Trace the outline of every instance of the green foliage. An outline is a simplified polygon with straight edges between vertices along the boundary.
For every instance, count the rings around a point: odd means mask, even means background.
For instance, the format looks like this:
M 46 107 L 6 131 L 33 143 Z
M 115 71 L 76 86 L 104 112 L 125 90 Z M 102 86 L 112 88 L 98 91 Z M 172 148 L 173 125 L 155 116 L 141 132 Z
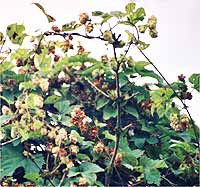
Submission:
M 183 108 L 176 103 L 177 96 L 184 100 L 191 99 L 190 86 L 183 75 L 179 76 L 179 80 L 169 85 L 164 83 L 162 76 L 149 69 L 151 63 L 143 60 L 135 61 L 133 56 L 129 56 L 129 49 L 135 45 L 141 52 L 151 46 L 138 38 L 140 33 L 146 34 L 147 29 L 152 38 L 157 38 L 156 24 L 158 19 L 152 15 L 145 24 L 144 19 L 146 15 L 144 8 L 137 8 L 135 3 L 128 3 L 123 11 L 114 11 L 110 12 L 94 11 L 91 17 L 85 13 L 81 13 L 78 21 L 72 21 L 63 25 L 61 29 L 54 25 L 51 31 L 32 36 L 25 34 L 25 26 L 18 24 L 12 24 L 8 26 L 6 31 L 9 39 L 14 44 L 18 44 L 14 49 L 8 50 L 7 55 L 1 53 L 0 74 L 0 100 L 1 104 L 0 123 L 0 139 L 2 143 L 2 162 L 1 173 L 2 181 L 9 181 L 11 186 L 17 186 L 11 179 L 16 169 L 22 166 L 25 170 L 24 178 L 34 185 L 41 186 L 49 186 L 53 184 L 57 186 L 102 186 L 106 185 L 104 181 L 109 172 L 111 186 L 122 185 L 131 186 L 139 185 L 144 186 L 150 185 L 165 186 L 170 185 L 169 180 L 173 183 L 180 186 L 186 184 L 197 185 L 198 178 L 199 152 L 191 120 L 184 112 Z M 84 49 L 84 43 L 75 44 L 78 36 L 89 40 L 98 39 L 105 43 L 105 47 L 113 49 L 113 57 L 103 55 L 100 59 L 93 58 L 93 53 Z M 188 78 L 193 88 L 199 91 L 199 74 L 193 74 Z M 50 22 L 56 21 L 39 3 L 34 3 L 44 14 Z M 39 146 L 44 145 L 43 154 L 34 151 L 31 147 L 37 141 Z M 31 38 L 30 45 L 28 49 L 21 46 L 26 35 Z M 137 82 L 145 79 L 154 81 L 139 86 Z M 4 36 L 0 31 L 0 45 L 4 44 Z M 93 35 L 93 29 L 99 29 L 99 35 Z M 121 34 L 114 31 L 122 27 Z M 62 36 L 57 40 L 53 40 L 56 35 Z
M 17 44 L 21 45 L 22 44 L 24 39 L 26 35 L 27 34 L 22 33 L 26 30 L 25 29 L 24 25 L 20 24 L 10 24 L 12 25 L 8 25 L 7 28 L 6 32 L 9 38 L 13 44 Z
M 189 80 L 193 85 L 194 88 L 199 92 L 200 92 L 200 74 L 192 74 L 189 78 Z
M 31 159 L 26 157 L 22 154 L 23 150 L 23 149 L 22 145 L 15 146 L 11 145 L 7 145 L 2 148 L 2 153 L 1 172 L 1 177 L 6 176 L 10 176 L 17 167 L 22 167 L 22 165 L 25 169 L 26 173 L 39 172 L 39 169 L 32 163 Z M 38 156 L 34 157 L 35 161 L 40 165 L 43 164 L 44 161 L 42 155 L 36 155 Z

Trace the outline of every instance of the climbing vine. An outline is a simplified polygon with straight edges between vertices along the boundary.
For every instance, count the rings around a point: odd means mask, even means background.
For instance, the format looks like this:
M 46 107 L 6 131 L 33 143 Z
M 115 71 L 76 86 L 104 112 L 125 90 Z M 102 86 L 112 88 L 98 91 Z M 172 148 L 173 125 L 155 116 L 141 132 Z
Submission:
M 189 111 L 186 101 L 192 99 L 192 90 L 200 91 L 200 74 L 196 73 L 187 78 L 182 74 L 178 76 L 176 81 L 169 83 L 156 66 L 145 53 L 145 49 L 151 46 L 142 39 L 145 34 L 154 39 L 158 37 L 156 16 L 147 17 L 144 8 L 138 8 L 135 3 L 128 3 L 123 11 L 81 13 L 78 19 L 65 24 L 60 27 L 53 25 L 49 31 L 32 35 L 26 32 L 25 26 L 17 23 L 8 25 L 6 32 L 0 33 L 1 56 L 0 71 L 0 97 L 1 107 L 0 120 L 1 128 L 0 132 L 1 146 L 1 186 L 31 185 L 36 186 L 132 186 L 161 185 L 165 186 L 184 185 L 189 186 L 198 185 L 199 167 L 199 130 Z M 100 40 L 113 54 L 103 54 L 98 59 L 92 56 L 98 48 L 95 42 Z M 94 41 L 95 51 L 89 51 L 85 48 L 81 38 Z M 34 3 L 47 18 L 49 22 L 56 22 L 55 18 L 48 14 L 40 4 Z M 132 53 L 132 49 L 138 51 L 144 57 L 138 62 Z M 145 84 L 138 84 L 138 80 L 148 80 Z

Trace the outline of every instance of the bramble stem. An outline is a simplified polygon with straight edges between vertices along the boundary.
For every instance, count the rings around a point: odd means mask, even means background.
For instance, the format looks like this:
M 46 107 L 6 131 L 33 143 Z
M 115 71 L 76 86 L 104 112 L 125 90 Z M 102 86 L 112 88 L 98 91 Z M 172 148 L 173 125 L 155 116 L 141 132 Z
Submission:
M 172 90 L 177 97 L 181 102 L 182 103 L 184 108 L 188 114 L 191 122 L 192 126 L 195 136 L 196 141 L 199 147 L 199 137 L 198 132 L 196 128 L 195 124 L 192 118 L 187 106 L 181 98 L 174 89 L 164 76 L 160 71 L 154 64 L 146 55 L 141 49 L 137 46 L 138 49 L 141 53 L 146 59 L 154 68 L 159 74 L 167 84 Z

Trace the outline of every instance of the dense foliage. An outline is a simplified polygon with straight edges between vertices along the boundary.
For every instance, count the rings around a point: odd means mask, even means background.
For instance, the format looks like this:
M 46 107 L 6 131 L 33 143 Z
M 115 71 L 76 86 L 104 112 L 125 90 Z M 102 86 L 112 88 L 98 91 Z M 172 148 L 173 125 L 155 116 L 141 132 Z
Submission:
M 50 186 L 107 186 L 164 185 L 168 186 L 179 185 L 193 186 L 198 184 L 199 168 L 198 131 L 184 101 L 192 99 L 191 88 L 200 91 L 200 74 L 191 75 L 188 81 L 184 75 L 180 75 L 177 81 L 169 84 L 159 71 L 155 72 L 149 69 L 151 65 L 155 66 L 143 52 L 150 45 L 141 40 L 142 35 L 149 33 L 150 37 L 155 38 L 159 35 L 156 29 L 157 18 L 152 16 L 146 20 L 145 9 L 136 7 L 135 3 L 128 3 L 125 8 L 125 12 L 115 11 L 107 13 L 99 11 L 92 12 L 91 17 L 86 13 L 81 13 L 78 21 L 73 21 L 64 25 L 60 28 L 54 25 L 51 30 L 44 33 L 29 35 L 26 31 L 24 25 L 18 24 L 8 25 L 5 38 L 3 33 L 0 34 L 1 48 L 0 78 L 1 108 L 0 120 L 1 128 L 0 134 L 2 154 L 1 165 L 1 186 L 27 185 Z M 113 56 L 102 54 L 101 58 L 95 59 L 90 52 L 86 51 L 83 44 L 77 42 L 77 38 L 83 38 L 94 41 L 99 40 L 103 42 L 105 46 L 113 50 Z M 129 50 L 133 48 L 143 54 L 145 60 L 135 61 Z M 49 23 L 56 20 L 46 12 L 40 4 L 34 3 L 47 17 Z M 149 80 L 143 85 L 136 84 L 136 80 L 144 80 Z M 7 42 L 11 42 L 14 47 L 5 50 Z M 177 97 L 182 103 L 177 104 Z

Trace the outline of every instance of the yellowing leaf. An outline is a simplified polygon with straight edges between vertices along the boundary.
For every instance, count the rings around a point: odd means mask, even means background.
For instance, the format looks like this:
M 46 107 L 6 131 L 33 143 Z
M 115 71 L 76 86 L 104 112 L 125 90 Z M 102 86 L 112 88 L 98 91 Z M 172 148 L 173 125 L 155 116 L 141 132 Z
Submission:
M 52 22 L 56 21 L 56 19 L 50 15 L 46 13 L 46 12 L 42 5 L 38 3 L 32 3 L 34 4 L 40 9 L 47 18 L 48 20 L 48 22 Z

